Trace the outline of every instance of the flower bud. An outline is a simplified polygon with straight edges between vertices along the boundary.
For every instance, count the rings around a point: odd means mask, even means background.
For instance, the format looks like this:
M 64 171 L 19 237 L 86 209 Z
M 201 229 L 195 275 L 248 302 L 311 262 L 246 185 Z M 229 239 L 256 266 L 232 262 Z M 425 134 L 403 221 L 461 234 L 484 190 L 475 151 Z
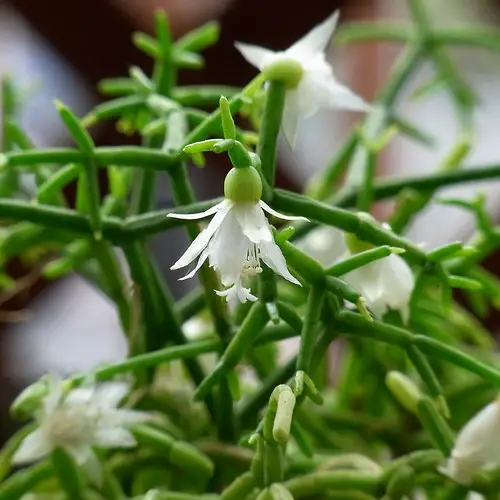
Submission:
M 277 81 L 283 82 L 288 89 L 293 89 L 298 86 L 302 78 L 304 71 L 303 66 L 297 61 L 291 58 L 279 58 L 263 69 L 263 74 L 266 80 Z
M 258 171 L 252 167 L 247 167 L 243 168 L 232 168 L 227 175 L 224 184 L 224 193 L 226 198 L 237 203 L 247 202 L 256 203 L 260 200 L 262 193 L 262 182 Z
M 40 406 L 44 397 L 49 393 L 49 387 L 45 378 L 41 378 L 41 379 L 24 389 L 16 398 L 11 405 L 10 410 L 11 415 L 16 418 L 23 419 L 32 415 Z
M 346 245 L 348 249 L 351 254 L 356 254 L 374 248 L 372 244 L 361 240 L 357 238 L 357 236 L 353 233 L 348 233 L 346 232 L 344 237 Z
M 418 403 L 421 398 L 421 394 L 419 390 L 412 380 L 402 373 L 396 371 L 392 371 L 387 374 L 385 382 L 387 387 L 400 404 L 411 413 L 417 414 L 417 409 Z

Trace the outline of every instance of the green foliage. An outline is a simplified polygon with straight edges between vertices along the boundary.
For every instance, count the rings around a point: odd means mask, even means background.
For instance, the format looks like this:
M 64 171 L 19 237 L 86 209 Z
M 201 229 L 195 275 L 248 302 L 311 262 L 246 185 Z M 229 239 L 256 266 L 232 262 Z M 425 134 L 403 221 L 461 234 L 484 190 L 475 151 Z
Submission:
M 282 72 L 292 70 L 293 85 L 300 80 L 302 68 L 289 67 L 289 60 L 275 66 L 265 87 L 260 74 L 243 89 L 212 85 L 184 87 L 176 84 L 178 70 L 201 68 L 205 63 L 199 52 L 217 42 L 219 27 L 210 22 L 174 42 L 164 12 L 156 15 L 156 37 L 134 33 L 133 44 L 155 60 L 152 76 L 133 66 L 128 77 L 104 79 L 98 88 L 111 98 L 81 119 L 59 101 L 56 105 L 76 147 L 36 149 L 16 120 L 20 100 L 10 79 L 2 82 L 3 137 L 0 158 L 0 263 L 34 254 L 45 262 L 42 275 L 51 280 L 75 270 L 90 280 L 113 301 L 131 350 L 128 360 L 71 377 L 66 386 L 78 388 L 91 376 L 97 383 L 125 376 L 134 379 L 134 392 L 127 405 L 148 412 L 155 418 L 132 429 L 139 446 L 130 450 L 97 454 L 104 464 L 102 485 L 91 482 L 63 449 L 56 449 L 50 458 L 12 473 L 11 458 L 34 424 L 29 424 L 8 442 L 0 454 L 0 500 L 17 499 L 30 492 L 54 498 L 220 500 L 316 498 L 389 499 L 411 498 L 416 489 L 434 498 L 460 498 L 468 491 L 437 471 L 454 445 L 455 431 L 493 398 L 500 385 L 499 357 L 493 350 L 494 340 L 475 315 L 455 301 L 451 288 L 464 289 L 472 310 L 481 317 L 500 305 L 500 280 L 481 266 L 481 261 L 500 246 L 500 232 L 485 212 L 483 200 L 440 200 L 474 214 L 478 236 L 470 246 L 457 241 L 429 251 L 403 237 L 407 227 L 444 186 L 500 177 L 500 165 L 461 169 L 472 144 L 475 97 L 446 53 L 448 45 L 475 46 L 498 52 L 500 32 L 478 27 L 443 28 L 431 25 L 420 0 L 410 0 L 414 22 L 409 26 L 357 23 L 341 27 L 336 39 L 342 43 L 382 40 L 405 45 L 373 107 L 322 172 L 315 177 L 303 195 L 275 188 L 278 135 L 287 95 Z M 229 197 L 255 202 L 260 196 L 275 209 L 310 220 L 274 230 L 274 237 L 302 288 L 280 281 L 266 265 L 254 279 L 259 299 L 230 311 L 214 291 L 220 289 L 218 277 L 206 263 L 200 270 L 200 288 L 176 303 L 145 245 L 151 236 L 183 226 L 192 241 L 201 233 L 200 225 L 166 216 L 206 211 L 222 200 L 196 201 L 186 161 L 204 165 L 204 154 L 228 154 L 234 168 L 225 189 Z M 452 97 L 462 131 L 450 153 L 429 176 L 376 180 L 377 158 L 396 132 L 428 146 L 434 141 L 420 126 L 398 118 L 397 103 L 401 90 L 424 59 L 433 62 L 437 77 L 418 92 L 421 99 L 439 83 Z M 380 315 L 346 276 L 394 257 L 406 260 L 416 281 L 406 314 L 392 310 Z M 308 235 L 320 226 L 345 231 L 356 251 L 328 263 L 321 262 L 304 247 Z M 141 135 L 144 146 L 96 147 L 88 127 L 112 118 L 121 132 Z M 154 210 L 154 191 L 157 172 L 168 174 L 176 205 L 174 210 Z M 390 230 L 367 214 L 377 200 L 396 199 Z M 498 497 L 498 470 L 473 479 L 472 489 Z M 280 340 L 300 337 L 298 354 L 283 363 L 277 355 Z M 15 404 L 14 413 L 23 413 L 39 396 L 35 385 Z M 36 174 L 37 193 L 27 193 L 18 179 L 23 172 Z M 188 320 L 202 320 L 204 330 L 196 341 L 186 338 Z M 76 208 L 70 207 L 63 189 L 77 182 Z M 331 344 L 341 337 L 341 360 L 327 356 Z M 255 131 L 235 125 L 236 114 L 249 118 Z M 103 171 L 109 179 L 109 194 L 100 193 L 99 178 Z M 1 269 L 0 288 L 16 288 Z M 257 381 L 250 384 L 239 368 L 251 368 Z M 123 250 L 128 272 L 120 264 L 115 249 Z M 338 375 L 331 384 L 332 367 Z

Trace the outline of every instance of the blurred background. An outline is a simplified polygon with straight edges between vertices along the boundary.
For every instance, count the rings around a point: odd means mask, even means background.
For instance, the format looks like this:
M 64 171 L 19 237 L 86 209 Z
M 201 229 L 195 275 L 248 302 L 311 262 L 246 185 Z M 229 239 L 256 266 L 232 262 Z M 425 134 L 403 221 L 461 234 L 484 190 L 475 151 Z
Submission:
M 206 52 L 206 69 L 181 73 L 180 84 L 205 83 L 243 85 L 254 76 L 254 69 L 241 58 L 232 45 L 237 40 L 282 50 L 337 8 L 342 10 L 341 21 L 408 18 L 404 0 L 309 0 L 306 7 L 303 2 L 283 0 L 99 0 L 0 0 L 0 76 L 10 74 L 23 91 L 22 124 L 38 147 L 71 145 L 52 103 L 56 96 L 81 115 L 101 100 L 95 89 L 100 78 L 126 75 L 130 64 L 139 65 L 148 73 L 152 63 L 129 42 L 135 30 L 152 31 L 153 10 L 161 6 L 167 11 L 174 33 L 178 36 L 210 19 L 219 19 L 222 29 L 220 43 Z M 31 269 L 14 260 L 8 264 L 9 273 L 21 281 L 15 294 L 0 293 L 0 440 L 11 432 L 6 408 L 20 389 L 48 370 L 68 374 L 125 357 L 126 349 L 114 308 L 80 276 L 72 275 L 58 282 L 47 282 L 40 278 L 40 268 Z M 423 64 L 400 103 L 400 112 L 436 137 L 436 148 L 429 149 L 398 136 L 391 143 L 379 167 L 379 176 L 431 172 L 460 136 L 452 105 L 446 92 L 435 92 L 425 100 L 409 100 L 412 91 L 432 76 L 432 67 Z M 468 165 L 482 165 L 500 160 L 497 135 L 500 106 L 500 60 L 498 56 L 479 50 L 452 50 L 452 55 L 466 80 L 480 97 L 475 119 L 474 147 L 467 161 Z M 282 142 L 279 169 L 280 186 L 300 188 L 319 170 L 323 168 L 357 119 L 357 115 L 326 111 L 318 114 L 300 129 L 297 148 L 293 153 Z M 368 101 L 374 98 L 399 50 L 395 45 L 369 43 L 331 49 L 337 76 Z M 473 221 L 458 209 L 432 206 L 412 226 L 409 234 L 412 239 L 431 248 L 452 239 L 467 239 L 473 231 Z M 428 0 L 428 6 L 436 24 L 470 23 L 498 25 L 500 8 L 493 0 Z M 152 247 L 165 273 L 187 242 L 182 233 L 156 237 Z M 217 164 L 211 157 L 210 175 L 193 168 L 191 172 L 200 197 L 219 195 L 226 166 Z M 472 197 L 478 188 L 488 193 L 488 208 L 494 217 L 500 209 L 497 183 L 491 183 L 453 190 Z M 119 135 L 110 121 L 94 131 L 97 144 L 111 145 L 135 141 Z M 158 206 L 169 207 L 170 199 L 167 179 L 160 179 L 157 189 Z M 187 290 L 167 276 L 177 297 Z

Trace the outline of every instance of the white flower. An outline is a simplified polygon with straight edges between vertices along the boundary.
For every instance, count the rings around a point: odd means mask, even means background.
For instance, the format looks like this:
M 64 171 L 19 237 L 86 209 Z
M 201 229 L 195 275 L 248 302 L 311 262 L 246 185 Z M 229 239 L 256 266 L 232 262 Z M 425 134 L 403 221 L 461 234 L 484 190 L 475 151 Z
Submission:
M 408 264 L 398 254 L 391 254 L 385 258 L 372 262 L 349 273 L 344 277 L 365 299 L 367 304 L 376 316 L 381 317 L 391 309 L 399 311 L 404 322 L 409 320 L 409 303 L 414 286 L 414 276 Z
M 457 436 L 453 450 L 445 465 L 440 468 L 440 472 L 461 484 L 469 484 L 474 473 L 500 466 L 500 401 L 496 400 L 485 407 L 470 420 L 462 429 Z
M 190 214 L 168 214 L 169 217 L 190 220 L 200 219 L 213 215 L 212 219 L 206 228 L 201 232 L 171 269 L 175 270 L 185 267 L 198 258 L 194 269 L 181 279 L 192 278 L 207 259 L 210 266 L 220 273 L 222 284 L 229 289 L 216 294 L 226 297 L 229 304 L 242 303 L 258 299 L 242 283 L 244 279 L 257 275 L 262 271 L 260 264 L 261 260 L 275 272 L 294 284 L 301 284 L 288 270 L 284 256 L 274 241 L 271 228 L 263 210 L 268 213 L 285 220 L 300 220 L 305 218 L 286 216 L 278 213 L 261 200 L 255 203 L 249 202 L 236 202 L 227 199 L 202 213 Z
M 278 61 L 293 61 L 300 64 L 302 74 L 296 87 L 287 89 L 282 125 L 286 137 L 291 146 L 294 147 L 299 117 L 312 117 L 321 107 L 335 107 L 358 111 L 366 111 L 371 108 L 362 99 L 336 80 L 331 66 L 327 61 L 324 53 L 327 48 L 336 26 L 339 15 L 338 10 L 325 21 L 315 27 L 308 33 L 285 51 L 275 52 L 265 48 L 236 42 L 236 47 L 247 61 L 262 71 Z
M 320 226 L 313 229 L 297 242 L 298 248 L 305 252 L 324 266 L 330 266 L 339 259 L 344 257 L 347 249 L 344 239 L 344 233 L 340 230 L 331 226 Z
M 62 381 L 54 377 L 47 377 L 48 392 L 34 416 L 38 424 L 37 428 L 24 439 L 13 457 L 13 464 L 24 464 L 36 461 L 50 453 L 57 447 L 61 447 L 71 454 L 79 465 L 84 466 L 93 482 L 99 483 L 102 478 L 102 470 L 98 459 L 91 447 L 117 448 L 132 447 L 136 445 L 135 439 L 127 427 L 136 423 L 143 422 L 149 418 L 147 414 L 131 410 L 116 408 L 129 390 L 128 384 L 119 382 L 109 382 L 94 386 L 75 388 L 64 394 Z
M 368 306 L 376 316 L 381 317 L 390 309 L 399 311 L 404 321 L 407 322 L 409 313 L 409 303 L 414 286 L 414 276 L 409 266 L 402 257 L 396 254 L 391 254 L 385 258 L 372 262 L 345 275 L 343 279 L 353 286 L 365 299 Z M 321 228 L 313 229 L 301 242 L 302 248 L 324 265 L 331 265 L 337 261 L 341 261 L 353 255 L 346 245 L 343 232 L 334 228 Z M 385 229 L 391 229 L 388 225 L 384 224 Z

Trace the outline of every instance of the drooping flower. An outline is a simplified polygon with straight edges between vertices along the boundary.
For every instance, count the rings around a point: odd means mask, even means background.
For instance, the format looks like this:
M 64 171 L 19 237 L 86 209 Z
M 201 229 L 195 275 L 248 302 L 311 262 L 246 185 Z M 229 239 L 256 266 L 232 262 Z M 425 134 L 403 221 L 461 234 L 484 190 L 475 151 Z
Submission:
M 301 284 L 288 270 L 284 256 L 274 241 L 271 227 L 264 212 L 285 220 L 300 220 L 305 218 L 286 216 L 278 213 L 260 199 L 262 191 L 262 182 L 258 173 L 252 166 L 244 168 L 233 168 L 227 175 L 224 186 L 225 200 L 204 212 L 193 214 L 181 214 L 169 213 L 169 217 L 188 220 L 195 220 L 213 216 L 207 227 L 201 232 L 171 269 L 175 270 L 185 267 L 197 259 L 197 263 L 194 269 L 181 279 L 191 279 L 208 258 L 209 265 L 220 274 L 221 281 L 226 290 L 216 292 L 219 296 L 224 296 L 230 305 L 257 300 L 249 288 L 244 288 L 243 281 L 262 272 L 261 261 L 275 272 L 294 284 Z
M 498 399 L 483 408 L 464 426 L 457 436 L 453 450 L 445 465 L 439 469 L 441 473 L 451 478 L 457 482 L 466 485 L 470 483 L 473 476 L 476 472 L 483 471 L 500 466 L 500 401 Z
M 248 62 L 256 67 L 270 79 L 282 79 L 287 87 L 285 106 L 282 123 L 283 130 L 290 145 L 294 148 L 299 117 L 307 118 L 315 114 L 320 108 L 331 107 L 341 108 L 357 111 L 368 111 L 371 107 L 348 88 L 337 81 L 334 75 L 332 66 L 326 60 L 325 53 L 336 26 L 339 15 L 338 10 L 325 21 L 314 28 L 285 51 L 275 52 L 265 48 L 237 42 L 236 47 Z
M 409 303 L 414 286 L 414 276 L 409 266 L 400 255 L 393 253 L 385 258 L 369 263 L 347 274 L 343 278 L 350 284 L 365 298 L 367 305 L 375 315 L 381 317 L 390 309 L 399 311 L 404 321 L 408 321 L 409 309 Z M 359 241 L 354 235 L 345 234 L 338 229 L 321 227 L 312 231 L 302 242 L 303 249 L 326 266 L 345 259 L 361 251 L 369 249 L 370 245 Z M 386 230 L 391 228 L 385 224 Z
M 37 461 L 53 451 L 56 447 L 61 447 L 71 454 L 77 463 L 85 468 L 91 479 L 98 484 L 101 480 L 102 473 L 99 461 L 93 450 L 94 446 L 106 448 L 123 448 L 136 446 L 136 441 L 128 427 L 146 420 L 150 417 L 142 412 L 117 408 L 120 402 L 129 391 L 129 385 L 122 382 L 109 382 L 91 386 L 76 388 L 64 393 L 62 381 L 53 376 L 47 378 L 47 393 L 33 416 L 39 426 L 23 440 L 13 457 L 13 464 L 24 464 Z

